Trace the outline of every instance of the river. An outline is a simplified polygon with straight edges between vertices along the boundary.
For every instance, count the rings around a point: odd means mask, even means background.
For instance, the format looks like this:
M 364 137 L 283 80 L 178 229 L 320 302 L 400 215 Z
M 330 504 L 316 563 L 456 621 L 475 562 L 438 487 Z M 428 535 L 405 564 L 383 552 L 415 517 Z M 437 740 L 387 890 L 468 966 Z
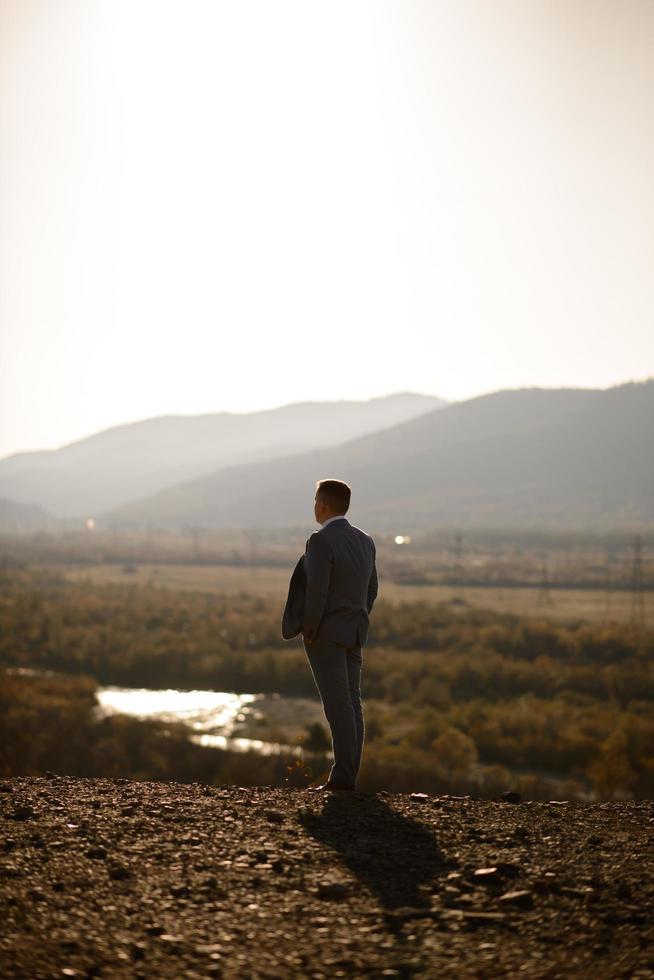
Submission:
M 118 713 L 144 720 L 157 720 L 170 723 L 181 722 L 189 727 L 191 740 L 199 745 L 223 748 L 235 751 L 256 751 L 262 754 L 270 754 L 282 751 L 300 754 L 298 741 L 306 732 L 307 725 L 318 722 L 326 726 L 320 703 L 309 699 L 287 697 L 277 694 L 243 694 L 206 690 L 149 689 L 114 687 L 99 687 L 96 692 L 99 716 Z

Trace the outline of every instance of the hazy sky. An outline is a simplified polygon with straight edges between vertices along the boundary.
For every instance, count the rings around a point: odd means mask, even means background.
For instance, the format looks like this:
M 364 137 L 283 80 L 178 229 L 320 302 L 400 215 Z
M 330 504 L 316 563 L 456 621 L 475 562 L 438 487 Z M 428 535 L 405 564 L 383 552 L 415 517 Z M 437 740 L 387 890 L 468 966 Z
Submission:
M 114 424 L 160 414 L 251 410 L 306 399 L 364 398 L 405 389 L 458 399 L 499 388 L 530 385 L 599 387 L 654 374 L 654 6 L 653 0 L 331 0 L 327 4 L 306 0 L 0 0 L 0 453 L 55 446 Z

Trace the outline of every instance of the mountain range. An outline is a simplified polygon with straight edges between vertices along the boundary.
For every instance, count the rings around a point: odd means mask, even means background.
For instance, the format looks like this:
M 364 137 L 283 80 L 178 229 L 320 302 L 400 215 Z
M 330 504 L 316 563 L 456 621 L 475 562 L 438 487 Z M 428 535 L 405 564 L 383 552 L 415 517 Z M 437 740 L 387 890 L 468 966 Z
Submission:
M 0 461 L 0 495 L 15 504 L 37 505 L 60 519 L 94 516 L 123 504 L 186 481 L 231 467 L 326 447 L 342 442 L 345 433 L 354 438 L 388 427 L 446 404 L 439 398 L 410 393 L 401 393 L 365 401 L 313 402 L 292 404 L 270 410 L 248 413 L 220 413 L 191 416 L 165 416 L 114 427 L 58 449 L 15 454 Z
M 173 528 L 189 522 L 201 526 L 279 527 L 311 523 L 313 492 L 317 478 L 338 477 L 353 485 L 352 521 L 367 527 L 401 532 L 448 524 L 597 528 L 638 527 L 654 523 L 654 380 L 601 390 L 575 389 L 526 389 L 501 391 L 444 407 L 333 447 L 235 467 L 181 484 L 113 511 L 104 518 L 119 528 L 151 524 Z
M 126 529 L 145 527 L 311 527 L 315 481 L 331 476 L 349 481 L 354 489 L 350 520 L 370 529 L 400 533 L 447 525 L 598 529 L 654 527 L 654 379 L 601 390 L 529 388 L 501 391 L 456 403 L 406 393 L 366 402 L 304 403 L 260 413 L 160 418 L 115 428 L 53 452 L 23 454 L 0 461 L 0 494 L 22 505 L 40 506 L 62 518 L 93 516 L 100 525 Z

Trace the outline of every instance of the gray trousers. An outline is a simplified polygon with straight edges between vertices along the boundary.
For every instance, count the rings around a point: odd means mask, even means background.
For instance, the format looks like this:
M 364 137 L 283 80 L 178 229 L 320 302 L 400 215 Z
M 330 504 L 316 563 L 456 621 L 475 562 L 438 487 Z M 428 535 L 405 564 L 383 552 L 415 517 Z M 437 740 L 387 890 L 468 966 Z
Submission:
M 358 772 L 360 767 L 364 738 L 364 724 L 360 687 L 363 655 L 360 647 L 350 648 L 319 638 L 311 644 L 303 643 L 323 706 L 325 716 L 331 731 L 334 761 L 328 781 L 340 786 L 355 787 Z

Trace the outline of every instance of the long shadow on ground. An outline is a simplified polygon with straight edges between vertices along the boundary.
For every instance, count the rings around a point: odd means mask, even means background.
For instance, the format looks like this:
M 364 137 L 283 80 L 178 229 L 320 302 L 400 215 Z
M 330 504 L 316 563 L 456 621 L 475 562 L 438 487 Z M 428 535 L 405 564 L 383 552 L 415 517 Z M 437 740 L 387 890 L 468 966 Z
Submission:
M 439 847 L 432 831 L 422 824 L 395 811 L 381 797 L 358 795 L 351 796 L 329 796 L 321 813 L 302 812 L 298 819 L 306 831 L 337 853 L 345 864 L 368 890 L 376 895 L 383 909 L 390 913 L 403 907 L 422 908 L 430 907 L 430 897 L 419 888 L 452 867 Z M 393 932 L 397 932 L 396 917 L 387 915 L 386 920 Z

